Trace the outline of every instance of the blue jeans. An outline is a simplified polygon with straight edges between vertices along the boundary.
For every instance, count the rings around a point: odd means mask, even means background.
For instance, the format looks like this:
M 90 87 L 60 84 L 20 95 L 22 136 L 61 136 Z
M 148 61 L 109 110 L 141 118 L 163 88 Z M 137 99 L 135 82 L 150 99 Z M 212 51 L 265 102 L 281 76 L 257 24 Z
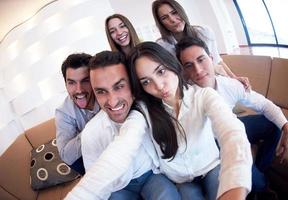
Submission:
M 141 199 L 150 200 L 181 200 L 180 196 L 174 183 L 171 181 L 165 176 L 161 174 L 154 174 L 150 171 L 144 174 L 140 177 L 132 180 L 131 181 L 125 188 L 119 191 L 112 193 L 109 199 L 110 200 L 143 200 Z
M 264 190 L 267 184 L 267 181 L 263 173 L 267 169 L 271 163 L 273 159 L 277 145 L 279 141 L 281 136 L 281 132 L 275 124 L 268 120 L 265 116 L 261 115 L 248 115 L 250 116 L 238 117 L 243 123 L 245 127 L 248 139 L 251 144 L 255 144 L 262 140 L 263 142 L 258 150 L 255 162 L 252 167 L 252 191 L 259 191 Z
M 182 200 L 192 200 L 190 199 L 197 200 L 215 200 L 217 196 L 217 194 L 219 183 L 218 179 L 220 168 L 220 164 L 213 169 L 208 172 L 205 176 L 196 177 L 192 182 L 188 182 L 180 184 L 177 185 Z
M 143 187 L 141 194 L 144 200 L 181 200 L 181 196 L 178 192 L 176 185 L 164 175 L 162 174 L 154 174 L 149 177 L 149 178 Z
M 143 186 L 152 174 L 153 174 L 151 170 L 150 170 L 139 177 L 131 180 L 129 184 L 124 188 L 123 189 L 112 193 L 109 199 L 110 200 L 140 200 L 142 199 L 140 195 L 141 191 Z
M 82 157 L 78 158 L 71 166 L 70 164 L 70 168 L 76 171 L 82 175 L 86 174 L 85 173 L 85 170 Z

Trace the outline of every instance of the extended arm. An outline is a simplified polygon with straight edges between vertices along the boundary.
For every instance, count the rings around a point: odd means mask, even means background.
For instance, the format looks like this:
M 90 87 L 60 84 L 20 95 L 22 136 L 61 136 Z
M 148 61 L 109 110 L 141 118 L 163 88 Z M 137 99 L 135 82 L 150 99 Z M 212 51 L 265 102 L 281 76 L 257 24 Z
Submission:
M 205 111 L 210 119 L 212 123 L 212 127 L 215 134 L 220 145 L 221 161 L 221 168 L 219 178 L 219 184 L 218 193 L 217 197 L 221 199 L 223 194 L 223 198 L 224 196 L 232 194 L 238 197 L 233 199 L 241 199 L 244 190 L 245 197 L 251 188 L 251 174 L 252 158 L 250 149 L 250 145 L 247 139 L 244 126 L 243 125 L 232 112 L 230 108 L 225 104 L 223 99 L 213 90 L 210 87 L 207 91 L 207 97 L 205 97 Z M 239 188 L 239 191 L 237 190 L 234 189 Z
M 125 181 L 120 184 L 124 187 L 128 184 L 133 177 L 133 168 L 131 168 L 132 163 L 137 154 L 139 148 L 143 140 L 143 137 L 146 133 L 148 128 L 147 123 L 142 114 L 137 111 L 134 111 L 129 114 L 129 116 L 121 127 L 119 136 L 115 137 L 114 141 L 110 144 L 100 156 L 98 160 L 93 164 L 86 174 L 72 191 L 67 195 L 66 199 L 104 199 L 109 197 L 111 193 L 115 191 L 115 189 L 120 189 L 122 188 L 117 188 L 120 181 Z M 126 179 L 120 179 L 124 174 Z

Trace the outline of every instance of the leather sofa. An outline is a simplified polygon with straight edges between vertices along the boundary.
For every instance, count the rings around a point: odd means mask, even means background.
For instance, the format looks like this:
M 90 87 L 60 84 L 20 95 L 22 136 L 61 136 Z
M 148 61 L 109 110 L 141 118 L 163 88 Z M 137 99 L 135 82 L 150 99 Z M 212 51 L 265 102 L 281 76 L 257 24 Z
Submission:
M 79 179 L 53 187 L 37 191 L 32 191 L 30 184 L 30 153 L 32 149 L 55 138 L 55 130 L 54 119 L 51 119 L 26 131 L 17 138 L 13 143 L 0 157 L 0 200 L 15 200 L 19 199 L 24 200 L 52 200 L 50 199 L 57 200 L 63 199 L 68 192 L 76 185 Z M 265 96 L 281 107 L 286 116 L 288 116 L 288 77 L 288 59 L 273 58 L 266 56 L 231 55 L 230 55 L 222 56 L 224 60 L 230 67 L 235 74 L 248 77 L 252 85 L 253 89 L 257 91 Z M 288 166 L 279 165 L 276 161 L 276 164 L 272 166 L 270 175 L 273 186 L 284 195 L 287 195 L 287 182 Z

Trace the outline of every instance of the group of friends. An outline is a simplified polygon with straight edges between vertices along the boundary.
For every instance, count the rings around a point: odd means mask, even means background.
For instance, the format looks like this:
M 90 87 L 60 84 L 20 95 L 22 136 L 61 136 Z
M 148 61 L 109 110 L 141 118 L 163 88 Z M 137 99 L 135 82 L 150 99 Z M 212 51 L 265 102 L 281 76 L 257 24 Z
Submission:
M 152 5 L 152 14 L 162 37 L 155 42 L 141 42 L 131 22 L 123 15 L 117 14 L 107 17 L 105 24 L 106 34 L 112 51 L 103 51 L 93 56 L 85 53 L 70 54 L 61 67 L 67 90 L 69 95 L 55 113 L 57 145 L 61 158 L 73 169 L 84 175 L 79 182 L 66 197 L 66 199 L 107 199 L 128 200 L 145 199 L 149 200 L 206 199 L 210 200 L 221 199 L 245 199 L 248 193 L 266 190 L 268 186 L 265 173 L 276 153 L 282 162 L 288 147 L 288 123 L 280 108 L 258 93 L 252 90 L 248 79 L 244 77 L 237 77 L 223 61 L 219 55 L 215 38 L 212 30 L 205 27 L 191 25 L 182 6 L 176 0 L 155 0 Z M 239 102 L 257 111 L 259 115 L 239 117 L 232 113 L 233 106 Z M 253 162 L 250 144 L 257 144 L 261 140 L 262 144 Z

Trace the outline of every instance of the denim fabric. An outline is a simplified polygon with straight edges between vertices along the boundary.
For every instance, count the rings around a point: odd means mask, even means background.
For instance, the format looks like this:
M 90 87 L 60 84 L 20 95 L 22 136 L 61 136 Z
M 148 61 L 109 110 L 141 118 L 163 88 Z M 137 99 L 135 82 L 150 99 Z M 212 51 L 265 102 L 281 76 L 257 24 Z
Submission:
M 112 193 L 109 199 L 110 200 L 140 200 L 142 199 L 141 195 L 141 191 L 143 187 L 143 186 L 149 178 L 149 177 L 153 175 L 152 171 L 150 170 L 141 176 L 137 178 L 131 180 L 129 184 L 124 188 L 123 189 L 116 192 Z
M 262 140 L 262 142 L 257 152 L 256 158 L 255 162 L 252 167 L 252 191 L 260 191 L 264 190 L 267 185 L 267 181 L 263 173 L 267 169 L 271 163 L 274 157 L 277 145 L 279 141 L 281 136 L 281 132 L 277 126 L 266 118 L 265 116 L 261 115 L 248 115 L 250 116 L 238 117 L 243 123 L 245 127 L 248 139 L 251 144 L 255 144 Z
M 162 174 L 153 174 L 145 184 L 143 188 L 141 193 L 142 197 L 146 200 L 181 200 L 180 194 L 179 193 L 175 184 L 164 175 Z
M 182 200 L 192 200 L 190 199 L 197 200 L 205 200 L 203 199 L 210 200 L 215 200 L 217 196 L 217 194 L 219 183 L 218 178 L 220 169 L 220 165 L 218 165 L 204 176 L 196 177 L 192 182 L 188 182 L 180 184 L 177 185 Z
M 85 173 L 85 170 L 82 157 L 78 158 L 71 166 L 70 164 L 70 168 L 76 171 L 82 175 L 86 174 Z

